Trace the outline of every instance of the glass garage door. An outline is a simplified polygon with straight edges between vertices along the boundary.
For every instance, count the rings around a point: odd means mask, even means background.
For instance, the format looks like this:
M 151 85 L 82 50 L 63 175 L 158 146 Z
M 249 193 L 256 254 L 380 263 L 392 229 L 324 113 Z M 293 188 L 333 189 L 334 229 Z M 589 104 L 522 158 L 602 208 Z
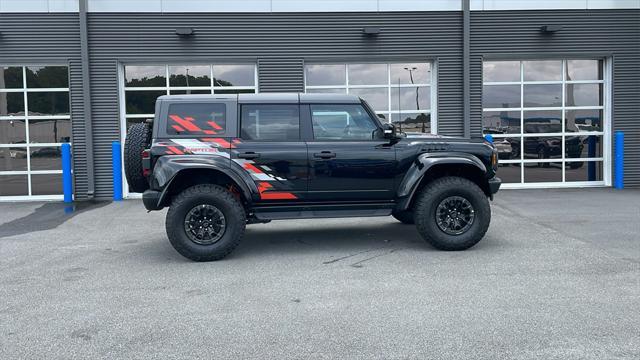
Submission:
M 339 64 L 305 64 L 305 92 L 310 93 L 347 93 L 356 95 L 367 101 L 379 115 L 396 124 L 400 130 L 406 133 L 436 133 L 437 129 L 435 113 L 436 96 L 435 91 L 435 78 L 432 63 L 361 63 Z
M 70 142 L 71 136 L 68 69 L 66 66 L 0 66 L 0 199 L 34 198 L 44 198 L 48 199 L 61 198 L 62 190 L 61 143 Z
M 603 60 L 569 60 L 518 61 L 485 61 L 483 65 L 483 133 L 492 135 L 499 151 L 500 161 L 499 175 L 508 187 L 528 186 L 591 185 L 604 185 L 604 173 L 607 169 L 605 139 L 608 123 L 605 106 L 607 90 L 604 78 Z

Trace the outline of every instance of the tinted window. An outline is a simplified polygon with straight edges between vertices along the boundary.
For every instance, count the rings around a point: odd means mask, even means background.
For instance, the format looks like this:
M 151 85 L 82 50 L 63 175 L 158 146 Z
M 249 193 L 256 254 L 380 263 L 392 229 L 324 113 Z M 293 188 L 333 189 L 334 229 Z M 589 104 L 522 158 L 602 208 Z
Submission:
M 337 104 L 335 105 L 312 105 L 311 107 L 314 138 L 318 140 L 369 140 L 373 139 L 374 133 L 377 128 L 376 124 L 362 105 Z
M 167 133 L 170 135 L 179 135 L 183 134 L 212 136 L 210 135 L 224 135 L 226 128 L 226 109 L 224 104 L 184 103 L 186 104 L 171 104 L 169 108 L 169 113 L 167 123 Z
M 243 105 L 241 119 L 241 138 L 248 140 L 285 141 L 294 141 L 300 139 L 299 130 L 299 109 L 298 105 Z

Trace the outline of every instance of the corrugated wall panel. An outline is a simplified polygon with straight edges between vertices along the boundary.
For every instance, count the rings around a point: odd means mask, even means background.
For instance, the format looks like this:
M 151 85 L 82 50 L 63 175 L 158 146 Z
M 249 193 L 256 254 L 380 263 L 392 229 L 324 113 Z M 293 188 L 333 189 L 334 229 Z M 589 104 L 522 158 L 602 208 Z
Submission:
M 64 63 L 69 65 L 71 114 L 72 124 L 73 160 L 76 198 L 80 199 L 86 196 L 87 188 L 87 175 L 83 101 L 80 58 L 80 39 L 78 14 L 58 13 L 54 14 L 32 13 L 0 13 L 0 64 L 18 64 L 31 63 L 39 64 Z
M 304 61 L 301 59 L 279 58 L 260 58 L 258 61 L 259 83 L 259 92 L 304 92 Z
M 472 121 L 471 126 L 472 134 L 481 134 L 482 56 L 502 55 L 542 57 L 552 54 L 566 54 L 567 58 L 589 54 L 612 55 L 614 60 L 613 87 L 613 122 L 614 130 L 623 130 L 626 134 L 625 186 L 640 186 L 640 10 L 627 9 L 623 10 L 599 10 L 595 11 L 573 10 L 539 11 L 488 11 L 471 13 L 471 37 Z M 540 26 L 553 24 L 562 25 L 563 29 L 552 35 L 543 35 L 540 31 Z
M 216 62 L 253 61 L 259 64 L 259 84 L 262 91 L 303 91 L 303 61 L 378 61 L 438 59 L 439 95 L 438 104 L 440 133 L 447 135 L 463 135 L 461 80 L 461 12 L 398 12 L 394 13 L 275 13 L 267 14 L 245 13 L 227 13 L 221 14 L 205 13 L 123 14 L 89 13 L 89 37 L 92 66 L 91 72 L 97 197 L 111 196 L 111 180 L 109 150 L 111 141 L 118 139 L 120 134 L 117 95 L 117 61 L 155 63 L 195 61 Z M 193 27 L 196 35 L 187 39 L 176 37 L 174 29 L 185 26 Z M 381 32 L 377 38 L 364 38 L 362 31 L 363 26 L 380 26 Z

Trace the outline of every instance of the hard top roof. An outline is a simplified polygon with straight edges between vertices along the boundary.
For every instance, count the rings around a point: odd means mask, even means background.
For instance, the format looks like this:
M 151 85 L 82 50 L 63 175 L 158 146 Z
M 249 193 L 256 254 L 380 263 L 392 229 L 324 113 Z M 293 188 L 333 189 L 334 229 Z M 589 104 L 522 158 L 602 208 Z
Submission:
M 169 101 L 223 101 L 237 101 L 240 103 L 326 103 L 330 102 L 335 103 L 360 103 L 361 99 L 358 96 L 346 94 L 322 94 L 290 93 L 259 93 L 257 94 L 208 94 L 186 95 L 164 95 L 159 97 L 158 100 Z

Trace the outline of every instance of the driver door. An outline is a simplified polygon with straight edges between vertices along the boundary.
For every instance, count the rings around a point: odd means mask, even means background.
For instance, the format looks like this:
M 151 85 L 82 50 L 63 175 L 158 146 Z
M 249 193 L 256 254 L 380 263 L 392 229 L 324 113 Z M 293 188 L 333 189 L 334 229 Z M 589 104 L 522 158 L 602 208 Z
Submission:
M 307 142 L 310 170 L 308 188 L 308 199 L 319 201 L 387 200 L 394 198 L 394 178 L 396 166 L 395 148 L 388 140 L 383 138 L 382 132 L 378 130 L 379 126 L 362 104 L 311 104 L 301 108 L 308 112 L 312 130 L 312 138 Z

